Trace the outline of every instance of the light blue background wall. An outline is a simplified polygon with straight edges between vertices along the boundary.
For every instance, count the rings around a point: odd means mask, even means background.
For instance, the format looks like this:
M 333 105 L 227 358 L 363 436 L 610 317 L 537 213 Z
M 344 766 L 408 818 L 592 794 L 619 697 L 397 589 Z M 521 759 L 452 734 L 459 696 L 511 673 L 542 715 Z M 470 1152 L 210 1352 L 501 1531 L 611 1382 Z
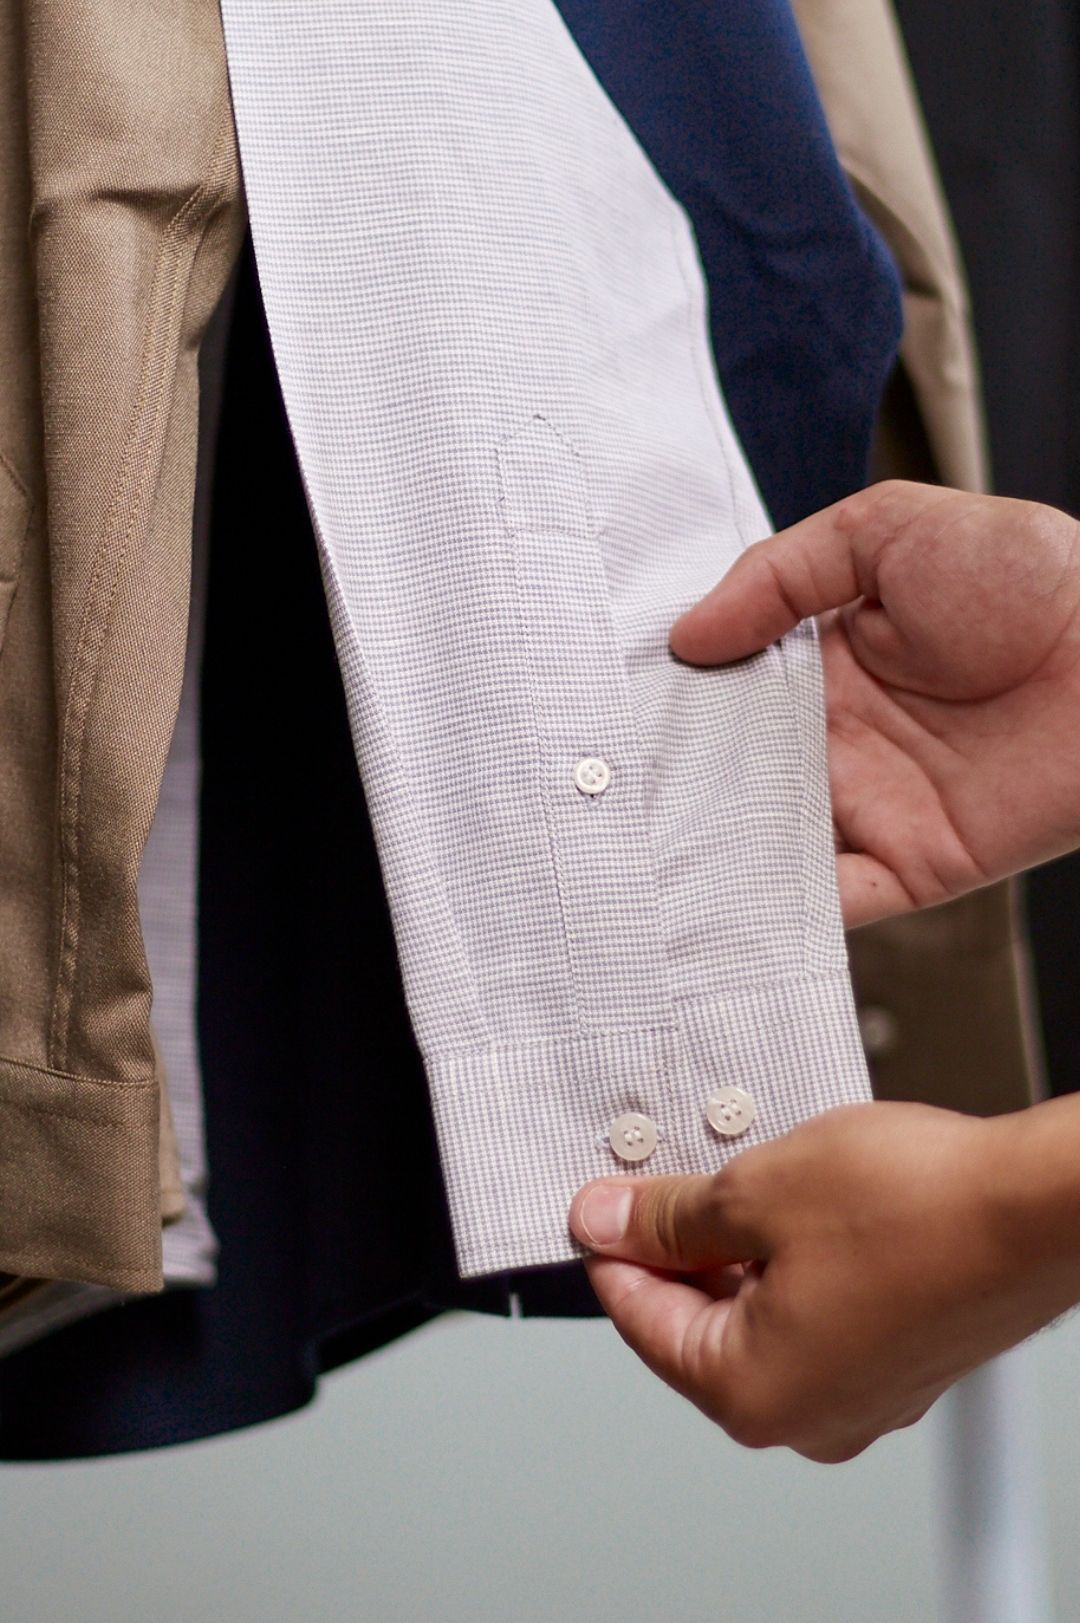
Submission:
M 943 1615 L 938 1566 L 944 1513 L 941 1462 L 950 1420 L 941 1405 L 918 1429 L 888 1438 L 846 1467 L 817 1467 L 784 1453 L 743 1453 L 643 1370 L 605 1324 L 507 1322 L 455 1316 L 327 1380 L 317 1405 L 295 1417 L 234 1437 L 146 1456 L 76 1466 L 0 1467 L 0 1619 L 8 1623 L 333 1623 L 339 1620 L 550 1623 L 933 1623 Z M 1038 1400 L 1058 1623 L 1080 1618 L 1080 1319 L 1047 1332 L 1020 1355 Z

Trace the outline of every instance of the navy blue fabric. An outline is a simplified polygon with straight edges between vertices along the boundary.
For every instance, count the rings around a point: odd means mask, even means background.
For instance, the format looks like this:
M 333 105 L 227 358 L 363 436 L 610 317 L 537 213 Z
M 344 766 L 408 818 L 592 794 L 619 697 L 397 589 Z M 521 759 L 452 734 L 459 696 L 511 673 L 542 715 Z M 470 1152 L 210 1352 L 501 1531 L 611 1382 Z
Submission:
M 873 427 L 883 386 L 895 359 L 902 322 L 895 268 L 882 242 L 858 209 L 839 165 L 787 0 L 555 0 L 592 69 L 694 226 L 709 292 L 712 345 L 729 410 L 776 526 L 784 526 L 866 484 Z
M 374 848 L 352 752 L 307 514 L 273 371 L 250 254 L 237 293 L 219 448 L 204 677 L 200 1009 L 213 1220 L 223 1245 L 218 1288 L 144 1300 L 73 1326 L 0 1363 L 0 1458 L 42 1459 L 100 1455 L 184 1441 L 268 1419 L 309 1401 L 320 1373 L 401 1335 L 448 1306 L 507 1312 L 512 1291 L 527 1312 L 566 1315 L 599 1311 L 579 1266 L 463 1284 L 457 1281 L 424 1077 L 407 1019 Z M 785 524 L 863 484 L 878 395 L 893 357 L 899 327 L 896 282 L 885 252 L 856 209 L 837 166 L 789 12 L 778 0 L 560 0 L 562 12 L 594 69 L 694 225 L 709 286 L 712 339 L 729 408 L 776 522 Z

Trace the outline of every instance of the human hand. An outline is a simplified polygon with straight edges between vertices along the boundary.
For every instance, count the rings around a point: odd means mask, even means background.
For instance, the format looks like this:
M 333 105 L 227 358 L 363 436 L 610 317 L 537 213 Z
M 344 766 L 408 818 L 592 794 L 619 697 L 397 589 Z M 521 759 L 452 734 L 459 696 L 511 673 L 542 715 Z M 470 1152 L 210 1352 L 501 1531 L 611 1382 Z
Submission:
M 809 1121 L 782 1138 L 741 1153 L 715 1176 L 607 1180 L 585 1186 L 572 1203 L 571 1230 L 594 1253 L 587 1264 L 594 1290 L 624 1339 L 651 1369 L 747 1447 L 785 1445 L 820 1463 L 848 1460 L 885 1432 L 914 1423 L 958 1377 L 1050 1321 L 1080 1299 L 1080 1100 L 1068 1098 L 1010 1117 L 981 1120 L 922 1105 L 881 1103 L 840 1108 Z
M 671 649 L 694 664 L 718 664 L 756 653 L 809 615 L 821 615 L 830 770 L 842 911 L 849 926 L 942 901 L 1080 845 L 1080 523 L 1046 506 L 892 481 L 866 490 L 749 549 L 716 587 L 672 628 Z

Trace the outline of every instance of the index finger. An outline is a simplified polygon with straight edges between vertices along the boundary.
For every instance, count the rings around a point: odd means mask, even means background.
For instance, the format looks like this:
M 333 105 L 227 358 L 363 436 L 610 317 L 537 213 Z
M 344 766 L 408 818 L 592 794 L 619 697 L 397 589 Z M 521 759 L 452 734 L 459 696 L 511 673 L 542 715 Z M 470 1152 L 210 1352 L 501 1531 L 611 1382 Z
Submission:
M 672 1279 L 637 1264 L 607 1257 L 590 1257 L 586 1264 L 591 1284 L 601 1304 L 625 1342 L 658 1377 L 698 1403 L 702 1393 L 687 1390 L 687 1346 L 702 1333 L 702 1314 L 726 1314 L 731 1303 L 719 1303 L 709 1294 L 688 1283 Z

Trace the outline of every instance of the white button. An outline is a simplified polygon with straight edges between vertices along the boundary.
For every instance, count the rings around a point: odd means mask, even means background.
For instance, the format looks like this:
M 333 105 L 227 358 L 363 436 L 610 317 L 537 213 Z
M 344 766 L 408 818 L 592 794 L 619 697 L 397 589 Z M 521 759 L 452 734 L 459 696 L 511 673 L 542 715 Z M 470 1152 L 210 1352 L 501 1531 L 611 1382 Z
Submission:
M 609 1130 L 609 1142 L 614 1153 L 622 1160 L 629 1162 L 638 1162 L 647 1159 L 655 1149 L 658 1139 L 657 1129 L 651 1119 L 641 1113 L 627 1113 L 616 1119 Z
M 598 758 L 584 758 L 579 760 L 574 770 L 574 783 L 583 794 L 594 795 L 602 794 L 610 784 L 613 770 L 605 760 Z
M 861 1038 L 866 1055 L 870 1058 L 879 1058 L 888 1054 L 896 1047 L 899 1031 L 897 1019 L 890 1011 L 880 1006 L 866 1005 L 859 1010 L 858 1018 Z
M 725 1137 L 737 1137 L 744 1133 L 753 1123 L 756 1113 L 756 1107 L 750 1095 L 738 1087 L 728 1086 L 716 1090 L 709 1096 L 706 1106 L 707 1119 L 715 1131 Z

